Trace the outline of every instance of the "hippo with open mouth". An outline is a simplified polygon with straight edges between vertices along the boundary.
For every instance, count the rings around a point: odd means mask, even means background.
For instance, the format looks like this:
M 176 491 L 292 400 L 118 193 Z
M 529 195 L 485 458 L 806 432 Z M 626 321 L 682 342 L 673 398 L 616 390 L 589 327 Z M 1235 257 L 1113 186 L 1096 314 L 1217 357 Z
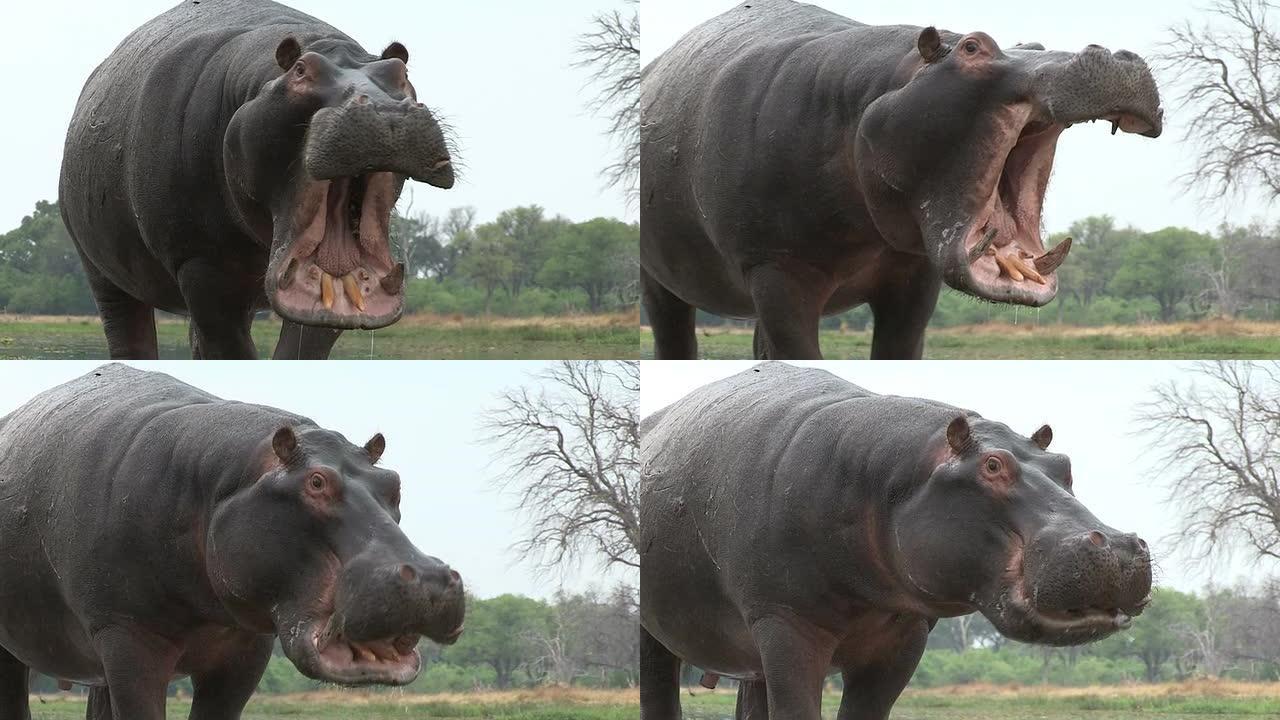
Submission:
M 386 444 L 378 434 L 361 447 L 303 417 L 276 408 L 222 400 L 163 374 L 111 364 L 39 395 L 0 421 L 0 652 L 0 719 L 28 720 L 28 670 L 90 686 L 88 718 L 102 720 L 163 720 L 166 687 L 173 678 L 190 675 L 194 689 L 192 718 L 239 718 L 269 660 L 277 636 L 288 659 L 308 678 L 349 685 L 410 683 L 420 671 L 419 637 L 447 644 L 459 639 L 464 621 L 464 587 L 457 571 L 416 549 L 400 529 L 400 477 L 377 464 Z
M 268 0 L 189 0 L 148 22 L 125 39 L 87 80 L 68 131 L 60 184 L 61 209 L 67 228 L 79 251 L 101 315 L 112 358 L 156 358 L 154 308 L 191 315 L 193 355 L 205 358 L 252 358 L 257 353 L 249 332 L 254 313 L 269 307 L 285 320 L 275 357 L 326 357 L 343 329 L 376 329 L 396 322 L 402 314 L 405 267 L 393 257 L 388 235 L 391 215 L 407 177 L 448 189 L 455 183 L 449 142 L 407 77 L 408 50 L 395 41 L 376 57 L 340 31 L 314 18 Z
M 1003 49 L 986 32 L 959 34 L 926 27 L 863 25 L 819 8 L 786 0 L 751 0 L 695 28 L 644 70 L 641 86 L 642 293 L 659 360 L 697 357 L 694 307 L 727 317 L 756 318 L 755 355 L 772 358 L 819 358 L 819 318 L 869 303 L 874 319 L 872 358 L 920 358 L 925 330 L 942 285 L 994 302 L 1042 306 L 1057 295 L 1057 269 L 1069 253 L 1070 240 L 1046 251 L 1041 235 L 1041 211 L 1058 137 L 1073 124 L 1104 119 L 1117 131 L 1159 137 L 1163 115 L 1153 75 L 1138 55 L 1091 45 L 1077 53 L 1047 51 L 1036 43 Z
M 936 619 L 981 611 L 1003 635 L 1028 642 L 1065 646 L 1095 641 L 1128 626 L 1149 602 L 1153 568 L 1145 541 L 1103 524 L 1074 497 L 1070 458 L 1048 450 L 1053 433 L 1047 424 L 1027 437 L 975 413 L 929 400 L 877 395 L 820 370 L 795 368 L 775 361 L 711 384 L 644 419 L 641 429 L 641 720 L 678 720 L 682 661 L 703 669 L 705 686 L 726 675 L 740 680 L 737 718 L 819 720 L 823 679 L 834 670 L 844 675 L 840 720 L 883 720 L 911 677 Z

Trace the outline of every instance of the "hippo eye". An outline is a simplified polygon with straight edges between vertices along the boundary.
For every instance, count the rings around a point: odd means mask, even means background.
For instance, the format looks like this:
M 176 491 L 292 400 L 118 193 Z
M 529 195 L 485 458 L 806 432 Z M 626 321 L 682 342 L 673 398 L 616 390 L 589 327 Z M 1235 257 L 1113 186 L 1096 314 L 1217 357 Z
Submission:
M 325 486 L 325 479 L 323 475 L 317 473 L 310 476 L 308 483 L 309 490 L 317 491 L 322 491 Z
M 986 459 L 985 466 L 986 470 L 990 473 L 998 473 L 1002 467 L 1001 461 L 993 456 Z
M 964 43 L 963 48 L 965 52 L 969 54 L 973 54 L 977 53 L 979 48 L 978 43 L 974 40 L 970 39 Z

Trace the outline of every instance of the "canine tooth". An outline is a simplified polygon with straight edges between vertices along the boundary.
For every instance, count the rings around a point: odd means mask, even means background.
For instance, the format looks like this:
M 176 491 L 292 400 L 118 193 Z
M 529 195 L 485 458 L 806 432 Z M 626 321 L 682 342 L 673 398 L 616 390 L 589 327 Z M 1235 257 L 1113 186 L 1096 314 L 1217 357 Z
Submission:
M 1016 282 L 1022 281 L 1024 279 L 1022 274 L 1014 267 L 1009 258 L 997 254 L 995 258 L 998 265 L 1003 272 Z
M 359 311 L 363 312 L 365 308 L 363 297 L 361 291 L 353 274 L 349 273 L 341 279 L 345 293 L 347 297 L 350 301 Z
M 298 264 L 297 258 L 291 258 L 285 270 L 280 276 L 276 287 L 280 290 L 287 290 L 293 284 L 295 272 Z
M 380 280 L 380 285 L 385 292 L 390 295 L 394 295 L 399 293 L 403 287 L 404 279 L 405 267 L 403 263 L 397 263 L 396 267 L 387 275 Z
M 360 645 L 356 644 L 351 645 L 354 659 L 363 662 L 372 662 L 376 660 L 375 655 L 367 649 Z
M 326 309 L 332 309 L 334 304 L 334 299 L 333 278 L 326 272 L 322 271 L 320 281 L 322 303 Z
M 1052 273 L 1062 264 L 1070 250 L 1072 241 L 1071 237 L 1067 237 L 1060 243 L 1044 255 L 1034 260 L 1034 265 L 1037 271 L 1043 275 L 1047 275 Z
M 1025 277 L 1039 284 L 1046 284 L 1045 279 L 1035 270 L 1027 265 L 1021 258 L 1014 254 L 1007 257 L 1009 262 L 1016 267 L 1019 272 Z
M 317 652 L 323 653 L 329 646 L 337 635 L 334 617 L 331 615 L 325 626 L 316 639 Z
M 996 228 L 990 227 L 986 232 L 981 240 L 970 250 L 969 257 L 969 262 L 973 263 L 984 254 L 996 236 L 997 232 Z
M 1119 128 L 1119 122 L 1115 120 L 1112 121 L 1111 135 L 1115 135 Z

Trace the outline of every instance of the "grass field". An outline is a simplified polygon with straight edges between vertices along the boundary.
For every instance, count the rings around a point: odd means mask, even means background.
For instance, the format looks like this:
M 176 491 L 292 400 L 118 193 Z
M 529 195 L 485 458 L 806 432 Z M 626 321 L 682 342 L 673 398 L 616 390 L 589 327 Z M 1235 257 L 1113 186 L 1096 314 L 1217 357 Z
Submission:
M 635 358 L 639 346 L 638 320 L 635 313 L 599 316 L 528 318 L 517 319 L 410 316 L 389 327 L 375 331 L 348 331 L 342 335 L 331 356 L 337 359 L 525 359 Z M 107 357 L 106 341 L 97 317 L 36 317 L 0 315 L 0 359 L 101 359 Z M 179 320 L 161 320 L 156 324 L 161 359 L 190 359 L 187 322 Z M 278 321 L 255 321 L 252 333 L 261 358 L 270 357 L 280 330 Z
M 636 720 L 638 716 L 638 692 L 573 690 L 552 688 L 533 691 L 507 692 L 488 692 L 441 695 L 413 695 L 390 692 L 374 693 L 337 691 L 296 696 L 259 696 L 250 701 L 242 720 L 269 720 L 313 718 L 317 720 L 437 720 L 460 718 L 504 720 Z M 78 696 L 32 698 L 32 720 L 82 720 L 85 715 L 85 700 Z M 171 698 L 167 705 L 167 717 L 173 720 L 186 719 L 190 711 L 190 700 Z
M 1280 683 L 1267 684 L 1198 681 L 1168 684 L 1071 688 L 1019 687 L 971 685 L 925 690 L 908 690 L 895 707 L 891 720 L 1123 720 L 1133 718 L 1248 720 L 1280 717 Z M 300 718 L 389 720 L 395 719 L 438 720 L 465 718 L 501 720 L 636 720 L 638 716 L 638 692 L 550 688 L 531 691 L 487 692 L 438 695 L 416 695 L 387 692 L 338 691 L 292 696 L 257 696 L 250 702 L 243 720 L 275 720 Z M 699 688 L 684 693 L 684 720 L 730 720 L 736 695 L 730 690 L 705 691 Z M 78 696 L 64 695 L 32 699 L 33 720 L 78 720 L 84 716 L 84 699 Z M 186 718 L 190 710 L 190 700 L 171 699 L 168 704 L 168 718 Z M 834 719 L 840 696 L 830 693 L 824 700 L 824 718 Z
M 1193 359 L 1216 358 L 1251 359 L 1280 357 L 1280 323 L 1206 321 L 1173 324 L 1090 327 L 997 323 L 930 330 L 926 336 L 925 359 Z M 704 359 L 748 359 L 752 357 L 752 331 L 739 328 L 699 328 L 699 356 Z M 821 337 L 822 354 L 828 359 L 865 359 L 870 355 L 871 335 L 869 331 L 824 331 Z M 643 358 L 653 358 L 653 342 L 649 328 L 643 331 Z
M 1036 687 L 1014 688 L 974 685 L 926 690 L 908 690 L 895 706 L 891 720 L 1118 720 L 1153 718 L 1185 720 L 1210 717 L 1220 720 L 1255 720 L 1280 717 L 1280 684 L 1255 684 L 1208 682 L 1174 684 L 1072 688 L 1050 688 Z M 685 720 L 729 720 L 733 715 L 734 696 L 732 692 L 721 690 L 711 692 L 703 690 L 684 697 Z M 824 700 L 824 718 L 835 718 L 840 696 L 829 694 Z

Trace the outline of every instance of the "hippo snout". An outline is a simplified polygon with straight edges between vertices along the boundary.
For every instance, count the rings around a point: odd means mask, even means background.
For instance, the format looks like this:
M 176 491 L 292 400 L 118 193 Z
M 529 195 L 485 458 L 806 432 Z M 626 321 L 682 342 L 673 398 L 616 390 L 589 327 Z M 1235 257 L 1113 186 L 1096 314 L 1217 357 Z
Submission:
M 446 189 L 454 184 L 454 172 L 449 147 L 440 124 L 425 105 L 407 97 L 399 101 L 353 91 L 339 106 L 323 108 L 315 113 L 309 126 L 304 158 L 307 171 L 312 178 L 322 180 L 354 176 L 373 171 L 389 171 Z
M 1054 121 L 1065 124 L 1101 120 L 1113 123 L 1113 132 L 1119 130 L 1154 138 L 1162 134 L 1163 114 L 1156 82 L 1146 63 L 1139 55 L 1127 50 L 1110 51 L 1102 46 L 1092 44 L 1063 61 L 1045 63 L 1039 70 L 1036 84 L 1037 94 Z
M 1111 614 L 1122 627 L 1133 616 L 1140 614 L 1148 602 L 1152 581 L 1152 566 L 1147 544 L 1135 534 L 1119 532 L 1109 528 L 1100 527 L 1068 534 L 1057 540 L 1047 540 L 1034 542 L 1026 554 L 1028 593 L 1036 612 L 1073 618 L 1095 613 Z
M 336 615 L 341 621 L 336 631 L 352 641 L 404 636 L 423 635 L 437 642 L 448 644 L 456 641 L 461 633 L 465 608 L 465 594 L 461 576 L 447 564 L 433 557 L 422 556 L 410 559 L 387 559 L 357 563 L 344 571 L 335 601 Z

